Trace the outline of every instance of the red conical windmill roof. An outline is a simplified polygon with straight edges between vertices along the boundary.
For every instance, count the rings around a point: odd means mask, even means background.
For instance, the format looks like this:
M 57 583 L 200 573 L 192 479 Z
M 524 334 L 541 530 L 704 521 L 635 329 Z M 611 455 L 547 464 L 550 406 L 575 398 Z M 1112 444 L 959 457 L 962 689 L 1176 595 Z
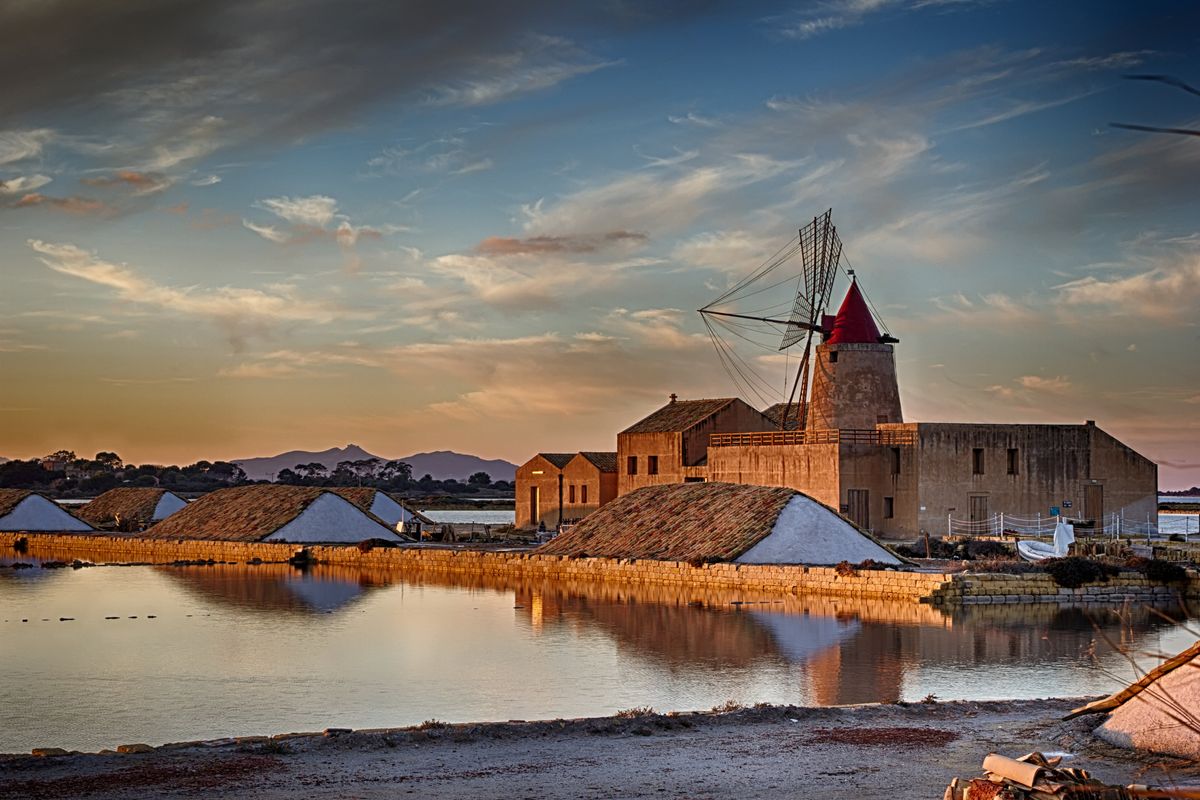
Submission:
M 835 318 L 831 332 L 825 343 L 879 343 L 881 335 L 879 330 L 862 294 L 854 279 Z

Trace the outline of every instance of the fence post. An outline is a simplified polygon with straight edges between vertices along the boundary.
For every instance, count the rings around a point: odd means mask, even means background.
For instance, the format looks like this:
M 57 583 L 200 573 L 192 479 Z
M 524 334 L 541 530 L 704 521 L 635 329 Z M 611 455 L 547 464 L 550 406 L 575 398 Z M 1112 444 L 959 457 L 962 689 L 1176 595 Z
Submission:
M 1000 512 L 999 517 L 999 536 L 1002 541 L 1005 537 L 1004 512 Z
M 952 535 L 953 531 L 952 524 L 952 514 L 948 512 L 947 517 L 947 534 L 948 536 Z

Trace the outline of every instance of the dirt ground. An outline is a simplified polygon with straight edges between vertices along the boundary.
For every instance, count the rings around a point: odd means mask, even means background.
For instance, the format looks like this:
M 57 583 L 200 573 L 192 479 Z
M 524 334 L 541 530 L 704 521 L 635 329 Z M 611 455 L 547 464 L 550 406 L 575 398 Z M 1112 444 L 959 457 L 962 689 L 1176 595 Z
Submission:
M 713 713 L 444 726 L 429 724 L 420 728 L 276 736 L 162 747 L 145 754 L 87 754 L 0 757 L 0 799 L 91 798 L 98 800 L 141 798 L 340 798 L 358 800 L 407 796 L 450 798 L 870 798 L 938 800 L 951 777 L 977 775 L 983 756 L 993 751 L 1017 757 L 1032 750 L 1072 753 L 1066 763 L 1091 770 L 1097 777 L 1115 783 L 1175 781 L 1200 785 L 1200 766 L 1119 751 L 1090 737 L 1098 718 L 1059 722 L 1061 715 L 1084 701 L 1059 699 L 1044 701 L 970 702 L 819 708 L 770 706 Z

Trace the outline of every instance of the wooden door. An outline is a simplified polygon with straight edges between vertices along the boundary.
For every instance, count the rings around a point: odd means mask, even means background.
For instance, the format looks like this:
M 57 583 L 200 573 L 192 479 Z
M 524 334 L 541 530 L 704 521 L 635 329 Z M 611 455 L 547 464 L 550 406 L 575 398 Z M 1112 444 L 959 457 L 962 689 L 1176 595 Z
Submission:
M 1104 523 L 1103 518 L 1103 486 L 1098 484 L 1090 484 L 1084 486 L 1084 512 L 1083 516 L 1087 519 L 1094 520 L 1097 525 L 1102 527 Z
M 539 487 L 535 485 L 530 487 L 530 519 L 531 525 L 536 526 L 541 519 L 539 505 Z
M 970 505 L 970 520 L 973 522 L 983 522 L 988 520 L 988 497 L 985 495 L 977 495 L 969 497 Z
M 849 489 L 847 493 L 848 505 L 848 516 L 850 520 L 861 528 L 869 530 L 870 525 L 869 504 L 869 490 L 861 489 Z

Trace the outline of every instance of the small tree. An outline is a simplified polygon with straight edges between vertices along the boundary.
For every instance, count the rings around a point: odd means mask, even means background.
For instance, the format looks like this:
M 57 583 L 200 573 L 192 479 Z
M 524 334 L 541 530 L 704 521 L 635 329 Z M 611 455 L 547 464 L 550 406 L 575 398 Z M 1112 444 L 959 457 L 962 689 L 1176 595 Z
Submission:
M 120 470 L 123 466 L 123 461 L 115 452 L 101 451 L 96 454 L 94 461 L 110 471 L 115 471 Z
M 491 484 L 491 476 L 486 472 L 480 471 L 471 475 L 468 479 L 469 484 L 480 486 L 487 486 Z

